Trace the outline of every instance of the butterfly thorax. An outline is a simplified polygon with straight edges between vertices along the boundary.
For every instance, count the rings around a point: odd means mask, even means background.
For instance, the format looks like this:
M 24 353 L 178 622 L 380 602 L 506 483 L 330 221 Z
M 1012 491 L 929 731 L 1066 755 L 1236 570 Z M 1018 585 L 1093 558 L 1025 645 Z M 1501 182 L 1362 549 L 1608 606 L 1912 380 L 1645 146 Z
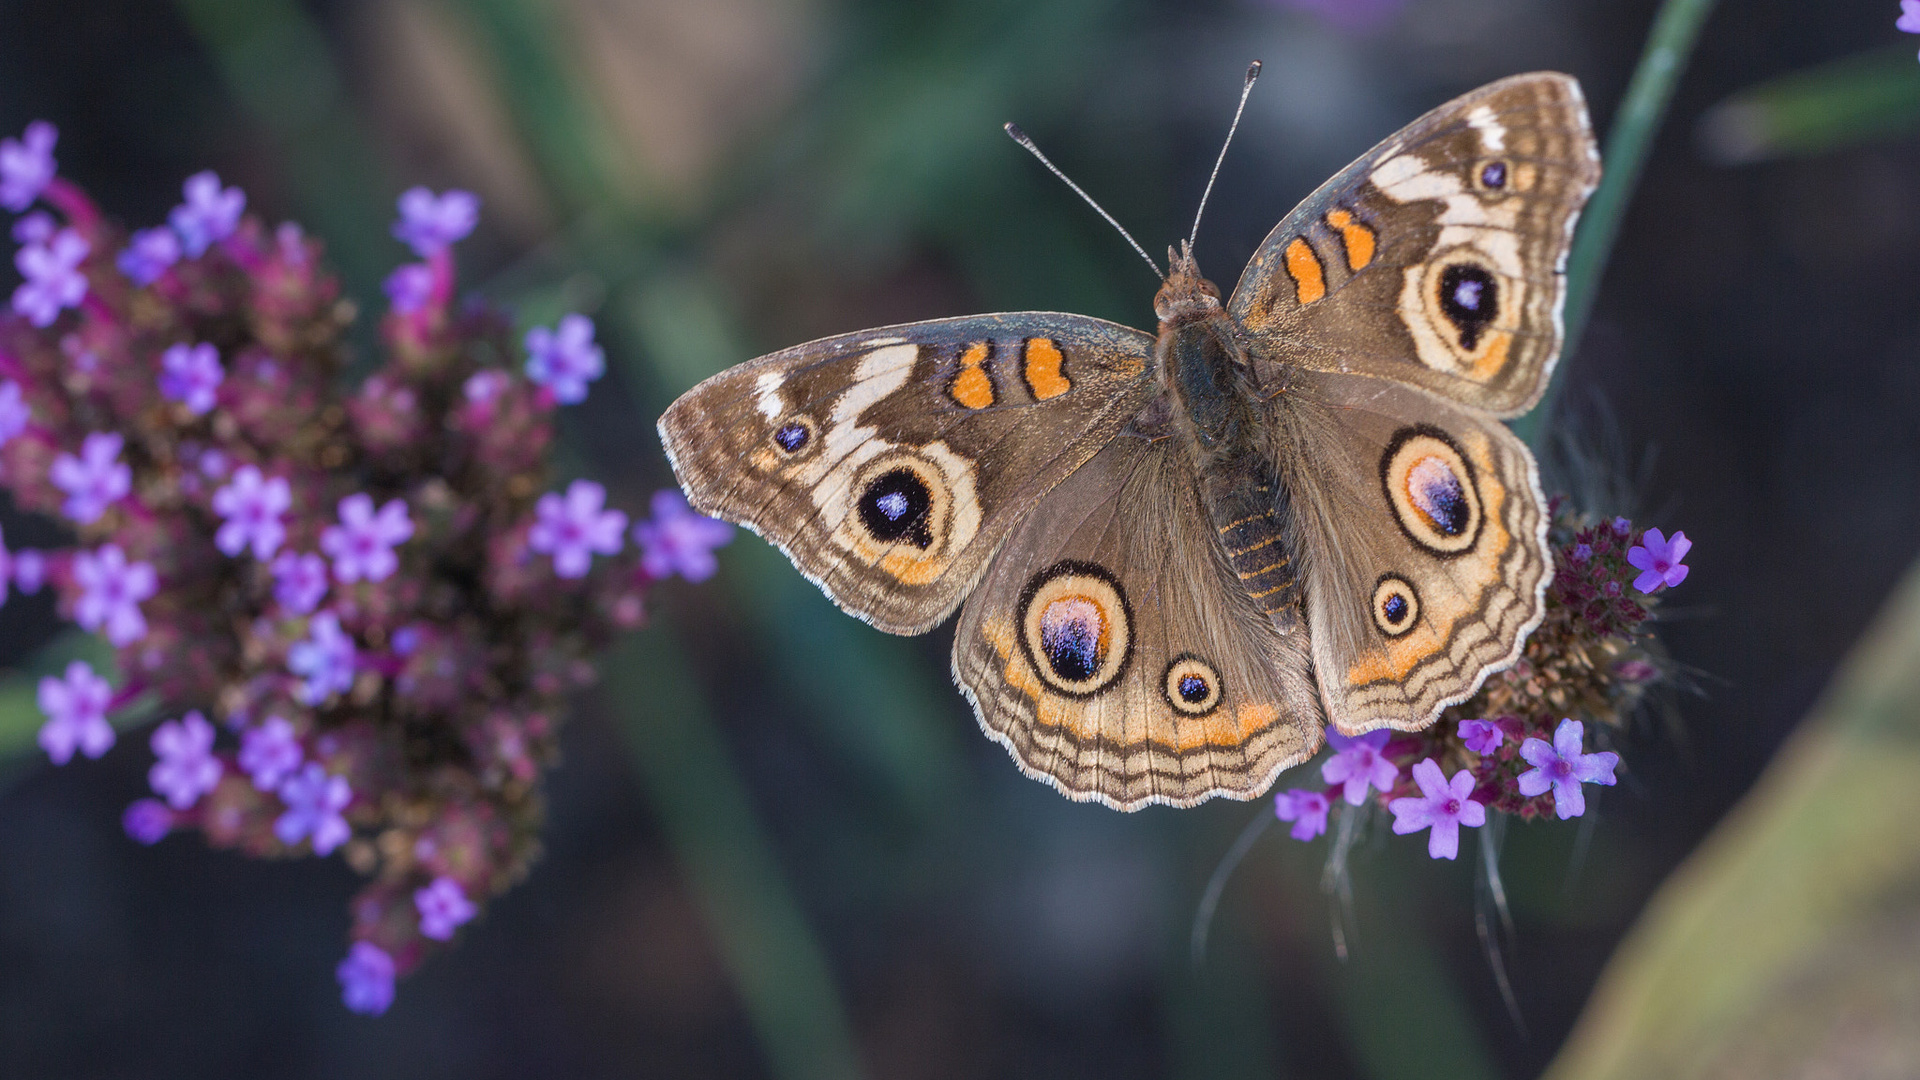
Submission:
M 1161 328 L 1155 354 L 1164 385 L 1173 400 L 1176 425 L 1186 432 L 1200 494 L 1222 550 L 1249 597 L 1285 631 L 1298 627 L 1299 588 L 1286 531 L 1286 495 L 1274 466 L 1258 440 L 1260 396 L 1255 393 L 1241 336 L 1220 303 L 1218 288 L 1201 276 L 1189 250 L 1169 253 L 1172 270 L 1154 301 Z

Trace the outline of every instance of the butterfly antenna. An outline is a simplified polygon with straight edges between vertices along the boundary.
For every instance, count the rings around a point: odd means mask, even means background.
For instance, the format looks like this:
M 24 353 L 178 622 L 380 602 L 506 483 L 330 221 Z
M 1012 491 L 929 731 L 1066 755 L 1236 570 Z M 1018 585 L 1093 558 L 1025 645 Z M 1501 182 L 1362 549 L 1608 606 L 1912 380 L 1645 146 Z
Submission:
M 1201 217 L 1245 108 L 1252 88 L 1262 69 L 1262 61 L 1256 60 L 1249 65 L 1246 73 L 1241 96 L 1229 130 L 1200 201 L 1188 242 L 1190 250 L 1196 240 Z
M 1144 249 L 1126 229 L 1085 191 L 1042 153 L 1027 134 L 1014 123 L 1008 122 L 1003 128 L 1011 138 L 1027 150 L 1116 229 L 1141 257 L 1146 261 L 1157 277 L 1164 280 L 1165 275 Z

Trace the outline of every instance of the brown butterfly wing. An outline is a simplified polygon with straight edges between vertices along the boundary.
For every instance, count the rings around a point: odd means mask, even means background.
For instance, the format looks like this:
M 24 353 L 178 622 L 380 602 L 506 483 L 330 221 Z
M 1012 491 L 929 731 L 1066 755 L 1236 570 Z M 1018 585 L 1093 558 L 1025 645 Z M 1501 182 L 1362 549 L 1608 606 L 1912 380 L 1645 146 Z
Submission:
M 1241 588 L 1201 507 L 1190 457 L 1176 436 L 1149 440 L 1131 432 L 1123 434 L 1056 488 L 1017 528 L 964 608 L 954 641 L 953 668 L 986 733 L 1009 748 L 1023 770 L 1073 797 L 1129 810 L 1152 802 L 1187 806 L 1211 797 L 1252 798 L 1266 789 L 1280 770 L 1307 758 L 1319 744 L 1321 724 L 1303 632 L 1283 635 Z
M 658 422 L 663 444 L 692 505 L 704 513 L 746 525 L 767 537 L 844 609 L 891 633 L 915 634 L 931 629 L 960 603 L 1011 528 L 1045 493 L 1098 451 L 1138 412 L 1151 392 L 1152 336 L 1100 320 L 1067 314 L 1025 313 L 929 321 L 828 338 L 773 353 L 710 378 L 681 397 Z
M 1599 179 L 1600 163 L 1578 83 L 1563 74 L 1537 73 L 1503 79 L 1449 102 L 1392 136 L 1332 179 L 1285 218 L 1256 251 L 1228 308 L 1269 362 L 1327 371 L 1373 375 L 1418 386 L 1500 417 L 1516 416 L 1536 403 L 1561 348 L 1565 261 L 1574 222 Z M 1263 386 L 1283 377 L 1270 370 L 1261 372 Z

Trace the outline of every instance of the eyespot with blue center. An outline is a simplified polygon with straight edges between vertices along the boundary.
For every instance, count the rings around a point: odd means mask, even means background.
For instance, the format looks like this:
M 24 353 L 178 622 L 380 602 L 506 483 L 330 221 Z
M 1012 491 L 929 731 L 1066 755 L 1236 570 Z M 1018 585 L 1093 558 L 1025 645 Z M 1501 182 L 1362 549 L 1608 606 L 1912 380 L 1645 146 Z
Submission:
M 1399 637 L 1411 631 L 1419 621 L 1420 605 L 1418 594 L 1410 582 L 1401 576 L 1390 574 L 1382 577 L 1376 586 L 1372 601 L 1373 618 L 1377 628 L 1389 638 Z
M 1498 317 L 1500 305 L 1498 285 L 1492 273 L 1483 267 L 1469 262 L 1457 262 L 1446 266 L 1438 278 L 1439 309 L 1452 326 L 1461 349 L 1471 354 L 1478 347 L 1482 333 Z
M 1219 707 L 1224 695 L 1223 681 L 1217 669 L 1203 659 L 1191 653 L 1183 653 L 1168 664 L 1162 679 L 1163 696 L 1169 706 L 1178 714 L 1189 717 L 1205 716 Z
M 1092 697 L 1114 685 L 1127 668 L 1131 652 L 1132 614 L 1123 589 L 1111 572 L 1096 564 L 1072 560 L 1059 563 L 1031 577 L 1018 606 L 1021 644 L 1027 660 L 1047 689 L 1074 698 Z
M 1450 436 L 1436 427 L 1423 425 L 1398 431 L 1382 456 L 1381 475 L 1383 490 L 1405 535 L 1427 551 L 1444 557 L 1462 554 L 1474 547 L 1481 525 L 1481 505 L 1473 471 Z
M 794 416 L 785 419 L 775 427 L 770 437 L 776 449 L 783 457 L 792 458 L 800 456 L 808 451 L 815 442 L 815 426 L 810 418 L 803 416 Z

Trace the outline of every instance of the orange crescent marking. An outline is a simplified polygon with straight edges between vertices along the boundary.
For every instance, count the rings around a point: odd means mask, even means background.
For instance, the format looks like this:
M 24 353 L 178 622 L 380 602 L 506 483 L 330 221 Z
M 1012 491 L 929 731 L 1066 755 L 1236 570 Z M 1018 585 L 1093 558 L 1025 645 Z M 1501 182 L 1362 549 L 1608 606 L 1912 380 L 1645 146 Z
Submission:
M 1025 348 L 1025 368 L 1026 382 L 1037 400 L 1048 400 L 1068 392 L 1072 387 L 1072 382 L 1063 372 L 1064 357 L 1054 341 L 1044 338 L 1035 338 L 1028 341 Z
M 1303 238 L 1295 238 L 1286 249 L 1286 269 L 1295 282 L 1298 302 L 1304 305 L 1318 301 L 1327 294 L 1323 269 L 1317 255 Z
M 1376 235 L 1372 229 L 1357 222 L 1348 210 L 1336 209 L 1327 214 L 1327 223 L 1341 232 L 1350 271 L 1357 272 L 1370 264 L 1374 256 L 1376 248 Z
M 970 344 L 961 357 L 961 370 L 955 377 L 949 389 L 950 395 L 955 402 L 968 409 L 982 409 L 991 406 L 995 399 L 993 384 L 983 366 L 989 354 L 989 345 L 983 341 Z

